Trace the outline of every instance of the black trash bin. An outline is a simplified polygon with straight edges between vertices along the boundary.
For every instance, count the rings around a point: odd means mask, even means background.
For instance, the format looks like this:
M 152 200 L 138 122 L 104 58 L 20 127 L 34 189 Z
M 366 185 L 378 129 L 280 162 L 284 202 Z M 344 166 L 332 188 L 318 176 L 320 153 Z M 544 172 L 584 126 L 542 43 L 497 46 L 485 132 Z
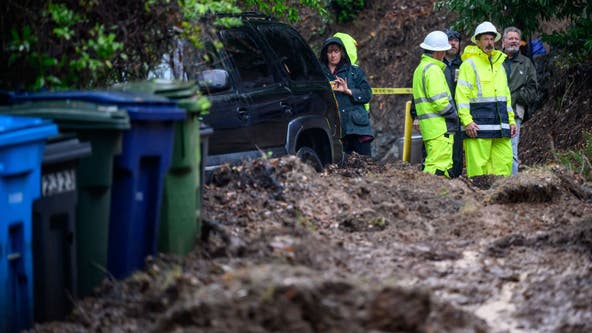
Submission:
M 77 281 L 76 246 L 75 237 L 77 193 L 76 178 L 76 171 L 79 159 L 91 155 L 91 144 L 87 142 L 80 142 L 74 134 L 61 134 L 48 139 L 44 153 L 41 170 L 41 197 L 33 202 L 33 214 L 34 300 L 34 313 L 36 322 L 62 320 L 71 309 L 71 299 L 77 296 Z

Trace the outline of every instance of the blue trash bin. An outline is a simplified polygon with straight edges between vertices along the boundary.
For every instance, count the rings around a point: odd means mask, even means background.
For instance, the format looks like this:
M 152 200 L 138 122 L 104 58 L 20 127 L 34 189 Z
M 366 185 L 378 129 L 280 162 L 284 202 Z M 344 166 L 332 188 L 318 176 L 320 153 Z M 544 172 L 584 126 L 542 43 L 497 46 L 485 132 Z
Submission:
M 32 205 L 34 200 L 40 196 L 41 170 L 41 164 L 46 139 L 58 133 L 57 127 L 49 121 L 36 118 L 19 117 L 0 115 L 0 301 L 0 332 L 16 332 L 30 328 L 33 318 L 33 268 L 32 245 Z
M 174 121 L 185 120 L 185 110 L 177 108 L 176 103 L 171 102 L 167 105 L 126 107 L 132 124 L 132 129 L 124 134 L 123 141 L 122 154 L 115 159 L 114 170 L 114 190 L 112 195 L 111 218 L 110 223 L 108 269 L 116 278 L 125 278 L 134 271 L 143 267 L 145 256 L 156 254 L 161 201 L 164 178 L 171 162 L 174 134 Z
M 178 107 L 176 102 L 165 97 L 136 92 L 103 90 L 105 91 L 71 91 L 48 93 L 25 94 L 14 96 L 15 100 L 46 100 L 65 99 L 91 102 L 96 104 L 113 105 L 128 111 L 132 129 L 123 133 L 121 154 L 114 159 L 109 231 L 107 270 L 117 278 L 125 278 L 135 270 L 143 268 L 145 257 L 156 253 L 160 215 L 161 196 L 164 178 L 171 161 L 174 136 L 174 123 L 186 119 L 186 111 Z

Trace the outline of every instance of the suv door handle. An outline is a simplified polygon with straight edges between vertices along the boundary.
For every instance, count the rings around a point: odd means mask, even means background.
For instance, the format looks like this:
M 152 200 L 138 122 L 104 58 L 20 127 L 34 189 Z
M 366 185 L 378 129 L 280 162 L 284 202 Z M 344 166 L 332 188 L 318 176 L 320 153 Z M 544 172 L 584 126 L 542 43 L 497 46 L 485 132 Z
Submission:
M 250 115 L 247 109 L 243 107 L 240 107 L 236 109 L 237 114 L 239 119 L 245 121 L 249 119 L 250 117 Z
M 289 104 L 284 102 L 280 102 L 280 106 L 281 106 L 284 112 L 284 113 L 291 114 L 292 114 L 292 108 Z

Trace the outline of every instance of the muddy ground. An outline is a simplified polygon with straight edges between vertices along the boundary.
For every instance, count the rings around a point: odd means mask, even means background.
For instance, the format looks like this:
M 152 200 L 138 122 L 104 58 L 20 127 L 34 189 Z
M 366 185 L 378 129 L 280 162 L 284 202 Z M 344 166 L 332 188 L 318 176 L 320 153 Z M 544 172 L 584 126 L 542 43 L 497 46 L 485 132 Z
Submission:
M 375 96 L 370 107 L 377 134 L 373 158 L 350 156 L 342 166 L 333 165 L 319 175 L 293 158 L 253 161 L 220 170 L 204 189 L 203 206 L 205 225 L 201 242 L 186 258 L 162 255 L 147 260 L 146 269 L 124 281 L 106 280 L 93 296 L 77 302 L 66 322 L 39 324 L 31 332 L 394 332 L 399 333 L 540 332 L 571 333 L 592 331 L 592 185 L 553 162 L 556 150 L 581 146 L 583 132 L 591 127 L 589 66 L 565 72 L 557 69 L 545 71 L 546 101 L 534 119 L 526 123 L 521 154 L 524 164 L 523 173 L 507 178 L 472 181 L 465 178 L 450 180 L 418 172 L 418 166 L 397 161 L 389 151 L 402 132 L 403 106 L 409 96 Z M 408 87 L 420 53 L 417 46 L 428 31 L 448 26 L 452 18 L 432 12 L 433 1 L 376 0 L 353 22 L 342 25 L 320 23 L 317 17 L 305 15 L 297 27 L 313 47 L 337 30 L 353 33 L 359 40 L 360 59 L 374 87 Z
M 79 301 L 67 322 L 38 325 L 32 332 L 449 332 L 592 332 L 592 188 L 561 168 L 531 169 L 512 177 L 474 182 L 464 178 L 449 180 L 420 172 L 415 165 L 399 162 L 381 165 L 368 158 L 350 156 L 343 167 L 333 166 L 319 174 L 294 158 L 253 161 L 234 168 L 225 168 L 215 175 L 213 183 L 205 187 L 203 206 L 207 225 L 200 245 L 184 259 L 162 255 L 147 260 L 147 268 L 124 281 L 105 280 L 94 296 Z

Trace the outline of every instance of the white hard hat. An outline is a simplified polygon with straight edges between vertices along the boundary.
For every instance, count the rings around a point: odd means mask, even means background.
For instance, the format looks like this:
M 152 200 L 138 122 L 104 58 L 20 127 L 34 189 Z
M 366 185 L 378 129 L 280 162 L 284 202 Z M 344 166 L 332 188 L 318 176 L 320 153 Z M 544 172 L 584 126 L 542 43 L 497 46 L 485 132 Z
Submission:
M 444 32 L 440 31 L 433 31 L 428 34 L 420 45 L 422 49 L 433 51 L 445 51 L 450 49 L 451 47 L 448 40 L 448 36 Z
M 488 21 L 484 21 L 476 27 L 474 35 L 471 37 L 471 41 L 476 44 L 476 36 L 477 36 L 484 33 L 491 33 L 495 34 L 495 42 L 496 42 L 501 38 L 501 34 L 497 32 L 496 28 L 495 27 L 492 23 Z

